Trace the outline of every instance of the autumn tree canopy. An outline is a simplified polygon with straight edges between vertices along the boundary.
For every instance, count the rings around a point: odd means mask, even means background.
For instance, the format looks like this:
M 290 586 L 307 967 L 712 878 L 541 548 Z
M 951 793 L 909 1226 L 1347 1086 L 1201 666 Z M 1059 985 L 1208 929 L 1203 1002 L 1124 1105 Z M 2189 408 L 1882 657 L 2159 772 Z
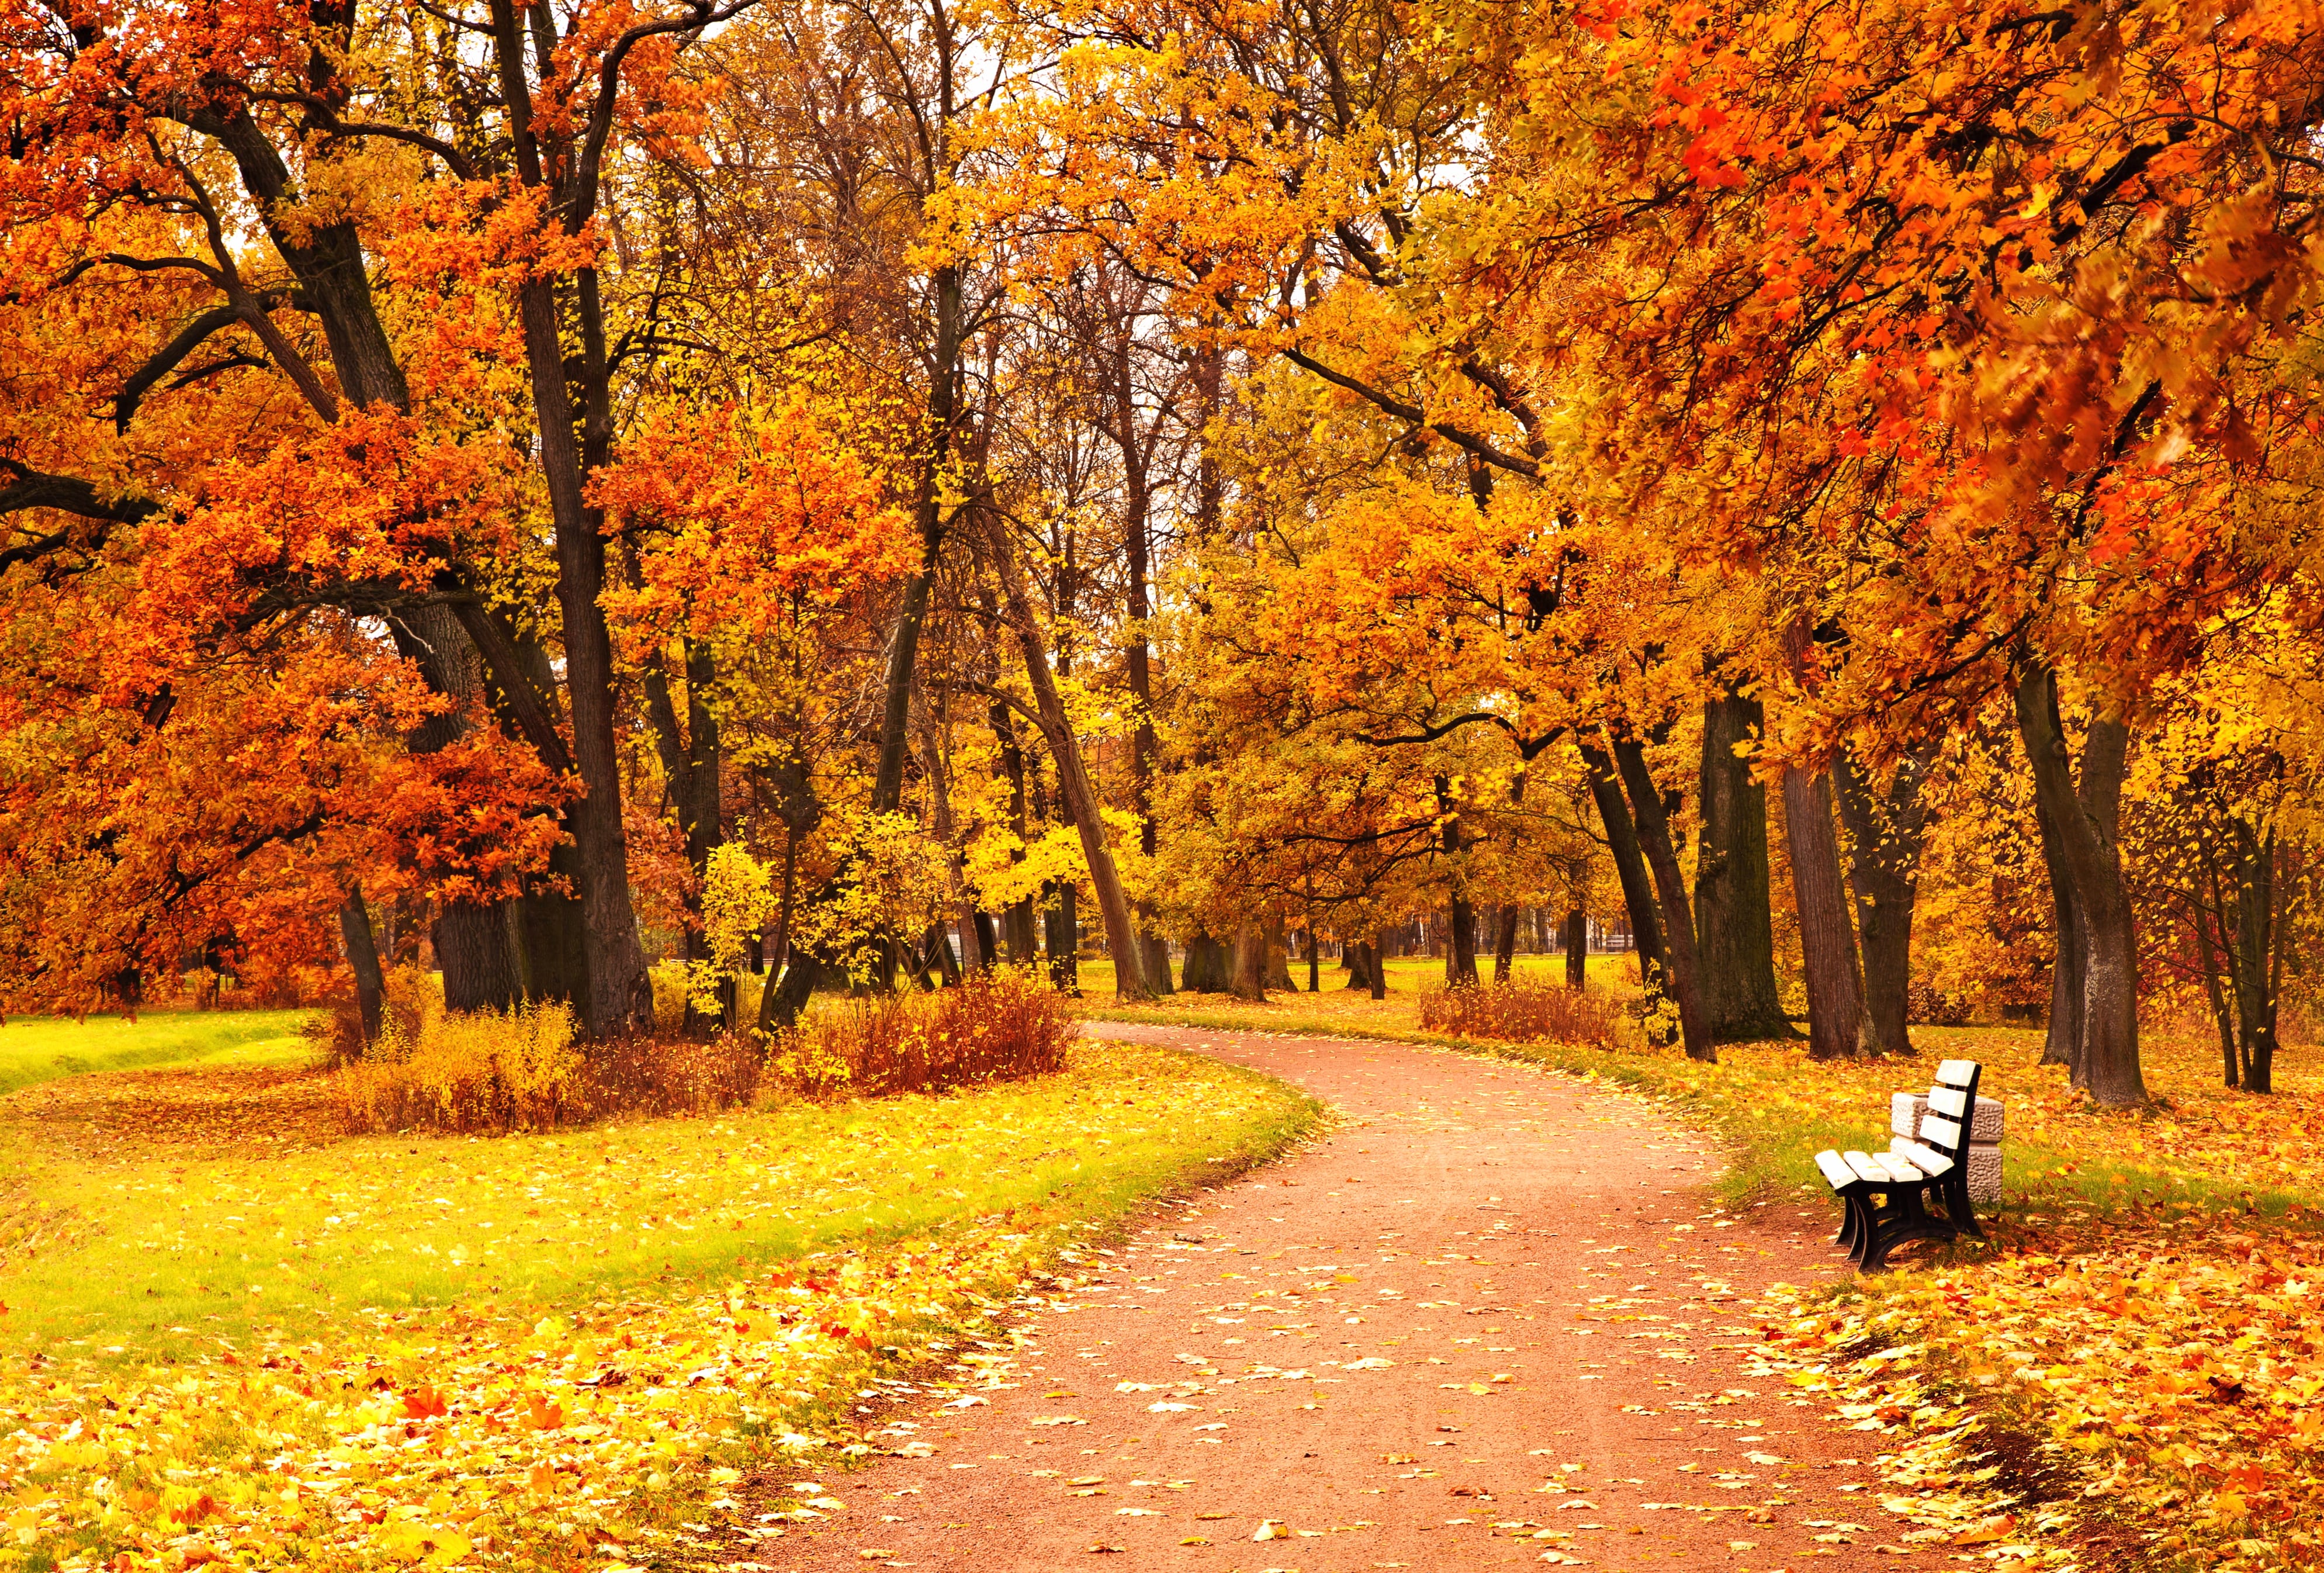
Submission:
M 456 1010 L 566 999 L 599 1040 L 650 1022 L 650 955 L 689 964 L 691 1031 L 780 1024 L 820 985 L 885 990 L 1000 963 L 1110 961 L 1120 993 L 1277 986 L 1287 935 L 1335 945 L 1355 979 L 1416 914 L 1444 938 L 1447 986 L 1491 986 L 1524 921 L 1561 947 L 1615 929 L 1636 948 L 1647 1027 L 1708 1060 L 1719 1043 L 1803 1032 L 1816 1054 L 1909 1051 L 1908 1022 L 1941 1010 L 2040 1013 L 2064 1073 L 2106 1104 L 2139 1102 L 2141 1017 L 2189 1010 L 2218 1031 L 2226 1077 L 2264 1091 L 2284 1004 L 2305 998 L 2315 839 L 2317 355 L 2324 23 L 2308 5 L 1340 5 L 1280 9 L 1135 0 L 956 9 L 951 0 L 7 5 L 0 26 L 0 999 L 78 1011 L 184 980 L 334 968 L 374 1007 L 388 968 L 432 965 Z M 739 1021 L 728 979 L 770 967 L 759 1022 Z

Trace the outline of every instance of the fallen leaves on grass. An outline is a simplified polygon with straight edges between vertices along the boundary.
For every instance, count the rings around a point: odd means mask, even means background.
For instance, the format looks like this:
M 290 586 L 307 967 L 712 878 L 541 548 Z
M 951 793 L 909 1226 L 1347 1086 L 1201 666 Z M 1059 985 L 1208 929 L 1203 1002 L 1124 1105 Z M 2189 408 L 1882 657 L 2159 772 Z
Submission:
M 1254 1077 L 1110 1045 L 1082 1051 L 1053 1087 L 1019 1084 L 960 1096 L 831 1111 L 833 1143 L 773 1177 L 783 1209 L 812 1228 L 817 1208 L 839 1221 L 818 1252 L 685 1284 L 586 1285 L 545 1316 L 467 1300 L 438 1309 L 251 1320 L 238 1338 L 211 1337 L 206 1354 L 135 1365 L 37 1343 L 0 1360 L 0 1476 L 15 1544 L 69 1568 L 180 1569 L 212 1559 L 243 1564 L 498 1561 L 551 1547 L 632 1563 L 634 1541 L 665 1494 L 739 1480 L 733 1464 L 844 1439 L 824 1416 L 890 1350 L 908 1354 L 961 1317 L 990 1310 L 1034 1275 L 1072 1214 L 936 1208 L 906 1215 L 920 1231 L 897 1239 L 895 1208 L 878 1205 L 901 1142 L 918 1163 L 981 1175 L 977 1199 L 1033 1203 L 1079 1176 L 1092 1183 L 1080 1206 L 1104 1212 L 1177 1172 L 1174 1162 L 1296 1126 L 1297 1099 Z M 514 1162 L 536 1192 L 604 1173 L 613 1132 L 586 1141 L 516 1139 L 465 1149 Z M 1175 1126 L 1168 1143 L 1109 1167 L 1121 1125 L 1090 1115 L 1131 1097 Z M 707 1207 L 754 1193 L 781 1154 L 689 1199 Z M 402 1184 L 424 1203 L 445 1171 L 432 1149 Z M 887 1128 L 912 1110 L 943 1112 L 943 1138 Z M 691 1137 L 700 1122 L 624 1127 Z M 835 1499 L 811 1497 L 792 1516 L 840 1510 Z M 256 1183 L 243 1165 L 224 1170 L 237 1187 Z M 392 1185 L 395 1148 L 378 1152 Z

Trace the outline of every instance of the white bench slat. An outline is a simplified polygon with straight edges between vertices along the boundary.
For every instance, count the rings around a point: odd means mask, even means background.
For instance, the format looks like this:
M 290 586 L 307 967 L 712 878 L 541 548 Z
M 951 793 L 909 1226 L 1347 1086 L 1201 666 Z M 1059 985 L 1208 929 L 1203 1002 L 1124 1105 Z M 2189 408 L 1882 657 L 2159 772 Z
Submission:
M 1837 1152 L 1829 1150 L 1816 1154 L 1816 1161 L 1828 1183 L 1836 1190 L 1842 1189 L 1857 1182 L 1858 1177 Z
M 1940 1178 L 1951 1170 L 1953 1164 L 1951 1160 L 1922 1143 L 1900 1137 L 1892 1141 L 1891 1152 L 1914 1164 L 1930 1178 Z
M 1872 1157 L 1865 1152 L 1851 1151 L 1844 1154 L 1845 1161 L 1859 1180 L 1875 1184 L 1886 1184 L 1890 1179 L 1885 1165 L 1876 1163 Z
M 1968 1108 L 1968 1095 L 1965 1088 L 1949 1087 L 1940 1085 L 1932 1088 L 1928 1096 L 1928 1102 L 1931 1109 L 1958 1121 L 1964 1115 Z
M 1960 1123 L 1932 1114 L 1923 1117 L 1919 1133 L 1920 1140 L 1944 1151 L 1957 1152 L 1960 1150 L 1962 1129 Z
M 1940 1063 L 1936 1079 L 1940 1084 L 1954 1087 L 1966 1087 L 1976 1075 L 1978 1068 L 1977 1061 L 1949 1059 Z

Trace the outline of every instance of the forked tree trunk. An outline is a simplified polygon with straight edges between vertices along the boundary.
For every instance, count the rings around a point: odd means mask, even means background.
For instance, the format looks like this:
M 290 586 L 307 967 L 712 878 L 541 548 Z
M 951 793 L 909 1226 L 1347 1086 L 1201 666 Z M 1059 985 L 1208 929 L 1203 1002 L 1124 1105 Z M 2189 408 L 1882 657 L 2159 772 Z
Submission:
M 1936 745 L 1932 740 L 1900 760 L 1886 791 L 1877 791 L 1850 754 L 1843 750 L 1835 761 L 1834 777 L 1842 822 L 1848 831 L 1863 968 L 1867 1050 L 1877 1054 L 1913 1053 L 1908 1032 L 1912 929 L 1920 869 L 1930 815 L 1922 791 Z
M 1640 742 L 1623 739 L 1613 744 L 1614 755 L 1629 798 L 1638 840 L 1659 894 L 1668 976 L 1667 992 L 1679 1012 L 1682 1043 L 1689 1059 L 1715 1063 L 1716 1051 L 1704 1009 L 1692 916 L 1664 801 L 1652 781 Z
M 1724 1042 L 1793 1037 L 1795 1032 L 1783 1010 L 1775 974 L 1766 792 L 1735 749 L 1755 737 L 1763 721 L 1758 700 L 1731 694 L 1705 703 L 1700 776 L 1702 825 L 1694 900 L 1706 1014 L 1714 1041 Z
M 2135 930 L 2117 844 L 2121 790 L 2127 766 L 2128 728 L 2120 717 L 2099 716 L 2092 721 L 2083 753 L 2081 782 L 2078 791 L 2058 710 L 2055 674 L 2040 660 L 2028 657 L 2021 666 L 2015 704 L 2040 804 L 2049 816 L 2082 921 L 2083 986 L 2080 1038 L 2075 1054 L 2072 1080 L 2104 1107 L 2130 1107 L 2145 1102 L 2137 1032 Z
M 1829 779 L 1787 764 L 1783 776 L 1786 830 L 1793 871 L 1810 1022 L 1809 1053 L 1817 1059 L 1857 1056 L 1863 1033 L 1863 1002 L 1846 891 L 1841 873 Z

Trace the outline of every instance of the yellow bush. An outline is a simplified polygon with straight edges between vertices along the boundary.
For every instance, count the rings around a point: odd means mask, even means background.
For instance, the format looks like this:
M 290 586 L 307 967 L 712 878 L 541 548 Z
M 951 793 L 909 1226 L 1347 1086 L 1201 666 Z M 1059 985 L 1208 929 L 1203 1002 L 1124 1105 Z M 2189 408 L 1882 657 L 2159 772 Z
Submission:
M 549 1128 L 579 1117 L 586 1105 L 585 1059 L 576 1046 L 573 1015 L 565 1004 L 543 1004 L 503 1013 L 448 1013 L 436 1001 L 423 998 L 415 1026 L 392 1014 L 377 1043 L 337 1073 L 337 1090 L 349 1126 L 359 1131 L 401 1130 L 420 1126 L 462 1131 L 504 1131 Z
M 777 1084 L 810 1097 L 926 1092 L 1054 1072 L 1061 1069 L 1075 1029 L 1068 1000 L 1026 970 L 1007 969 L 970 975 L 961 985 L 931 994 L 892 995 L 856 1002 L 814 1018 L 801 1029 L 778 1035 L 770 1045 L 768 1074 Z

